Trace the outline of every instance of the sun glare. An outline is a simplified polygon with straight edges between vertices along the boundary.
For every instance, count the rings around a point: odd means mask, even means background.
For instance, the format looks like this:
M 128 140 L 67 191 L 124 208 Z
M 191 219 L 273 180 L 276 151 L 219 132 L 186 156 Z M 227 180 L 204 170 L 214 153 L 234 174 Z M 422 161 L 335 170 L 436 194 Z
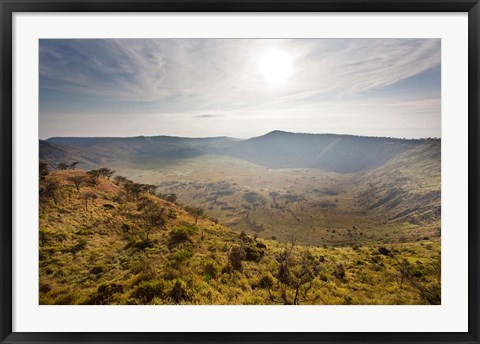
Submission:
M 270 83 L 282 83 L 286 81 L 292 74 L 293 70 L 292 65 L 292 60 L 291 56 L 284 52 L 280 51 L 270 51 L 261 56 L 258 63 L 259 71 L 266 81 Z

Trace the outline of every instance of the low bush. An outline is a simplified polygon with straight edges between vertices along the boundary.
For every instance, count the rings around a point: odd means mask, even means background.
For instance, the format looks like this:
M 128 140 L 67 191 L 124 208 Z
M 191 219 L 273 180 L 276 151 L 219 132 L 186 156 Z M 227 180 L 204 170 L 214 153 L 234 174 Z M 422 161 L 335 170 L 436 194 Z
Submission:
M 169 296 L 173 299 L 175 303 L 179 303 L 182 301 L 188 301 L 191 299 L 190 295 L 191 293 L 187 285 L 184 281 L 180 279 L 176 279 L 174 282 L 174 285 L 169 294 Z
M 115 283 L 109 284 L 103 284 L 98 287 L 96 292 L 89 297 L 83 304 L 96 305 L 105 305 L 114 303 L 114 299 L 115 295 L 119 293 L 123 293 L 123 286 Z
M 178 227 L 171 230 L 170 237 L 170 243 L 173 244 L 177 244 L 186 241 L 190 238 L 190 236 L 196 232 L 196 229 L 193 227 L 182 226 L 184 227 Z
M 138 300 L 143 304 L 149 303 L 156 297 L 163 298 L 166 296 L 166 292 L 167 286 L 165 282 L 161 280 L 155 280 L 153 281 L 145 281 L 141 282 L 131 294 L 131 298 L 132 297 Z

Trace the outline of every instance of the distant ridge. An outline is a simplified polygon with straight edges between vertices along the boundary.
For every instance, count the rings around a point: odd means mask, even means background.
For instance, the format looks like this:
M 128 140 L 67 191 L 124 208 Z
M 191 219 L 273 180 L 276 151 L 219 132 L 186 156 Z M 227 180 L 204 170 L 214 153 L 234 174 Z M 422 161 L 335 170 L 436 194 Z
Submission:
M 243 140 L 224 136 L 219 137 L 193 138 L 170 136 L 104 137 L 53 137 L 45 141 L 40 141 L 40 157 L 54 164 L 66 160 L 71 160 L 70 156 L 83 160 L 88 164 L 117 164 L 123 162 L 138 164 L 150 161 L 167 161 L 190 158 L 211 154 L 230 156 L 271 168 L 318 168 L 341 173 L 356 173 L 383 165 L 400 154 L 420 145 L 431 144 L 440 144 L 440 139 L 406 139 L 379 137 L 369 137 L 349 135 L 294 133 L 278 130 L 274 130 L 264 135 Z
M 380 137 L 367 137 L 348 135 L 324 134 L 313 134 L 293 133 L 276 130 L 264 135 L 239 142 L 229 147 L 226 154 L 258 164 L 274 168 L 302 167 L 307 168 L 319 168 L 342 173 L 354 173 L 380 166 L 400 154 L 415 146 L 425 144 L 431 140 L 423 139 L 400 139 Z

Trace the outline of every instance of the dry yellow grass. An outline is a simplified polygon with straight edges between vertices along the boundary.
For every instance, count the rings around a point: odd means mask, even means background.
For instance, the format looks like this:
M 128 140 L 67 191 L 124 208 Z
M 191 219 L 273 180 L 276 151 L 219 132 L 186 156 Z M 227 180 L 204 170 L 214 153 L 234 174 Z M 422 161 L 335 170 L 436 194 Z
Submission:
M 53 171 L 41 181 L 41 189 L 54 180 L 58 180 L 58 186 L 54 192 L 56 203 L 48 192 L 42 191 L 39 222 L 40 226 L 40 280 L 39 291 L 41 304 L 312 304 L 429 304 L 428 293 L 439 294 L 440 287 L 438 265 L 440 257 L 440 243 L 438 238 L 409 243 L 355 245 L 342 247 L 324 246 L 314 247 L 277 241 L 257 238 L 236 232 L 207 218 L 196 219 L 181 207 L 147 193 L 140 193 L 137 198 L 129 194 L 122 183 L 117 184 L 100 176 L 96 186 L 81 185 L 79 193 L 69 178 L 73 176 L 87 176 L 84 171 Z M 156 207 L 164 209 L 161 223 L 154 225 L 147 212 Z M 90 193 L 94 195 L 87 200 L 87 207 L 83 195 Z M 280 273 L 282 266 L 287 269 L 285 274 Z

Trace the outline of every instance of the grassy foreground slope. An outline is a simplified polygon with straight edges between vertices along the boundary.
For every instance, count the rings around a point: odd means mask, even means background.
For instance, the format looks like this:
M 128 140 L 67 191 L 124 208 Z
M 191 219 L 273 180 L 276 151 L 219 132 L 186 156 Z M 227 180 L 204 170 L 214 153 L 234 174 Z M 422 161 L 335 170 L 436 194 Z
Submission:
M 40 304 L 436 304 L 440 303 L 440 240 L 432 239 L 409 243 L 344 247 L 311 247 L 297 244 L 294 238 L 286 243 L 253 237 L 233 230 L 201 216 L 195 208 L 186 208 L 157 197 L 149 186 L 118 178 L 113 181 L 81 171 L 55 171 L 43 176 L 40 182 L 39 257 L 40 278 Z

